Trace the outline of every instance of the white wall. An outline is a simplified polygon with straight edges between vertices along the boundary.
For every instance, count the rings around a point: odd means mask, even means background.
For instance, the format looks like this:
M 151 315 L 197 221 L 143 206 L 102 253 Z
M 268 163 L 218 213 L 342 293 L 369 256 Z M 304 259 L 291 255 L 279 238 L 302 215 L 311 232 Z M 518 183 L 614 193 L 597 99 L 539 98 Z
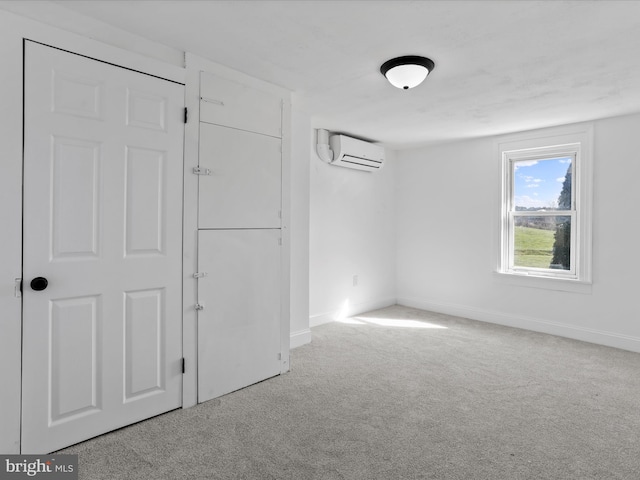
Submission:
M 45 0 L 32 0 L 28 1 L 9 1 L 0 3 L 0 8 L 14 13 L 18 24 L 14 28 L 20 28 L 27 24 L 23 21 L 24 17 L 40 22 L 42 26 L 48 25 L 68 32 L 72 32 L 87 38 L 95 39 L 123 49 L 136 52 L 149 58 L 155 59 L 165 63 L 177 66 L 184 66 L 184 52 L 179 49 L 160 44 L 88 16 L 75 12 L 53 2 Z M 30 23 L 38 28 L 35 22 Z
M 590 293 L 574 293 L 519 286 L 504 282 L 498 274 L 493 273 L 499 212 L 500 159 L 496 158 L 495 139 L 489 138 L 398 152 L 397 180 L 398 280 L 398 303 L 476 319 L 551 333 L 636 351 L 640 351 L 640 308 L 635 300 L 640 259 L 636 252 L 640 230 L 635 207 L 640 204 L 640 190 L 636 184 L 640 171 L 636 142 L 640 126 L 640 114 L 595 121 L 594 126 L 593 284 Z
M 294 97 L 292 112 L 291 187 L 291 225 L 290 232 L 291 276 L 290 349 L 311 342 L 311 332 L 309 328 L 309 192 L 310 158 L 312 146 L 312 137 L 311 120 L 308 114 L 296 109 Z
M 310 270 L 310 322 L 311 326 L 335 320 L 340 316 L 357 314 L 369 310 L 395 304 L 395 195 L 394 191 L 395 169 L 394 153 L 388 150 L 385 166 L 378 172 L 366 172 L 325 164 L 312 152 L 310 162 L 310 250 L 309 254 Z M 358 286 L 353 286 L 353 275 L 358 275 Z M 316 139 L 314 131 L 313 135 L 314 149 Z
M 14 16 L 0 14 L 0 61 L 2 65 L 0 72 L 0 106 L 0 201 L 0 217 L 2 224 L 0 231 L 0 453 L 19 453 L 20 411 L 21 327 L 21 300 L 14 297 L 14 279 L 21 276 L 21 230 L 22 208 L 21 200 L 22 190 L 21 178 L 22 172 L 22 38 L 16 34 Z

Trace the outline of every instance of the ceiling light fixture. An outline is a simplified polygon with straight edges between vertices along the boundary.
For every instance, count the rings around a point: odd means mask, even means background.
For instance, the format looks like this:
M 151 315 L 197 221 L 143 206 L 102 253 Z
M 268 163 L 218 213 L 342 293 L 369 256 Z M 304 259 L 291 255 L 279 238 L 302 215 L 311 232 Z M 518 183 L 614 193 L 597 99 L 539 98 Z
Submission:
M 428 58 L 417 56 L 402 56 L 386 61 L 380 68 L 381 72 L 393 86 L 402 89 L 410 89 L 422 83 L 429 73 L 433 70 L 435 65 L 433 61 Z

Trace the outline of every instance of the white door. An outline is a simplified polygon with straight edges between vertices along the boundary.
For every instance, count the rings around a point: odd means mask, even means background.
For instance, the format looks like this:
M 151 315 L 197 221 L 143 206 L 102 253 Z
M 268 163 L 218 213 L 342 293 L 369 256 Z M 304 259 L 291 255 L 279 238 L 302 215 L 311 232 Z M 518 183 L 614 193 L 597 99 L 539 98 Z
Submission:
M 22 453 L 47 453 L 180 406 L 182 382 L 181 342 L 182 168 L 184 86 L 174 83 L 27 41 L 25 61 L 24 242 L 23 277 L 23 376 Z
M 199 176 L 199 228 L 281 228 L 281 139 L 227 127 L 209 124 L 200 122 L 200 147 L 199 166 L 210 170 L 212 174 Z
M 208 274 L 198 280 L 198 299 L 203 308 L 198 314 L 198 401 L 202 402 L 225 394 L 279 374 L 281 366 L 280 333 L 280 229 L 239 229 L 235 230 L 200 230 L 198 240 L 198 270 Z
M 282 138 L 282 113 L 283 101 L 281 97 L 238 82 L 229 80 L 207 72 L 201 72 L 200 79 L 200 91 L 201 95 L 200 112 L 200 121 L 278 138 Z

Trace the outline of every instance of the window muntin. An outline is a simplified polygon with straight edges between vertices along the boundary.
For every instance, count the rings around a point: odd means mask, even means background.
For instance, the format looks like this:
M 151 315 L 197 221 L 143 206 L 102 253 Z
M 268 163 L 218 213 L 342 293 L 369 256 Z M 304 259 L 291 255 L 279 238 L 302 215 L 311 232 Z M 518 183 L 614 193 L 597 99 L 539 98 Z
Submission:
M 529 271 L 542 274 L 554 269 L 554 274 L 565 273 L 575 276 L 575 262 L 571 261 L 575 243 L 575 228 L 571 228 L 575 221 L 575 200 L 573 184 L 574 180 L 573 172 L 576 156 L 573 152 L 569 155 L 532 157 L 523 158 L 515 154 L 509 158 L 510 177 L 512 185 L 509 206 L 510 245 L 509 266 L 510 270 Z
M 577 166 L 579 162 L 580 144 L 503 152 L 507 187 L 504 200 L 504 208 L 506 215 L 503 236 L 503 272 L 571 279 L 578 279 L 578 264 L 576 258 L 579 248 L 578 233 Z

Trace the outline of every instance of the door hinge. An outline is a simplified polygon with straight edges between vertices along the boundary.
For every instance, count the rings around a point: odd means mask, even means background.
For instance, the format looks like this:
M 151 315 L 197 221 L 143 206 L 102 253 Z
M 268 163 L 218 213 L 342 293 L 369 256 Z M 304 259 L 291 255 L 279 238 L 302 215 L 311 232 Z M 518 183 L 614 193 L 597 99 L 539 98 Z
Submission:
M 204 310 L 204 305 L 199 303 L 198 303 L 196 304 L 195 305 L 195 310 L 199 311 Z
M 202 168 L 198 166 L 193 168 L 193 173 L 197 175 L 212 175 L 212 173 L 211 169 L 206 168 Z
M 197 279 L 198 278 L 202 278 L 207 276 L 209 274 L 206 272 L 197 272 L 193 274 L 193 277 Z
M 186 124 L 188 120 L 188 109 L 186 106 L 184 109 L 184 123 Z
M 184 374 L 186 370 L 185 365 L 185 359 L 183 356 L 182 361 L 182 366 L 181 364 L 182 369 L 182 373 Z
M 15 278 L 14 290 L 14 294 L 15 298 L 21 298 L 22 290 L 22 278 Z

